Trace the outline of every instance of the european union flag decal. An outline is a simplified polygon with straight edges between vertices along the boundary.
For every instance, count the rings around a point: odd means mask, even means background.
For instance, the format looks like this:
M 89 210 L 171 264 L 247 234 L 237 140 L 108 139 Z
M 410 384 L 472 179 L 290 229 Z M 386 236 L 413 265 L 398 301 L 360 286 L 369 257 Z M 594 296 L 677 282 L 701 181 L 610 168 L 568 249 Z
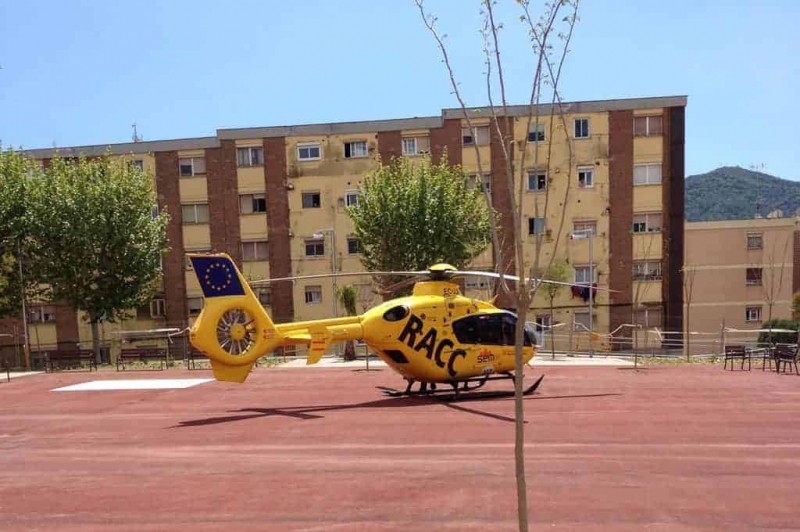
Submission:
M 191 260 L 195 271 L 206 298 L 215 297 L 237 295 L 244 295 L 245 293 L 237 272 L 235 265 L 228 258 L 208 256 L 210 257 L 192 257 Z

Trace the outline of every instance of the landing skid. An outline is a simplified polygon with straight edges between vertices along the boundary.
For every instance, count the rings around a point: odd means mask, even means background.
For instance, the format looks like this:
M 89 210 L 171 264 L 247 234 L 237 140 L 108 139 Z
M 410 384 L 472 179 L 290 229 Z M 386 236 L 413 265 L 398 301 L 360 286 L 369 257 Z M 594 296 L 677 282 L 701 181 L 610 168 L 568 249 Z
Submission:
M 497 380 L 509 380 L 514 381 L 514 375 L 508 372 L 507 374 L 473 378 L 447 383 L 431 383 L 421 382 L 418 390 L 411 390 L 416 381 L 408 379 L 408 386 L 404 391 L 383 387 L 378 387 L 388 396 L 393 397 L 410 396 L 433 397 L 445 400 L 457 400 L 463 397 L 484 398 L 490 398 L 514 396 L 514 391 L 496 391 L 476 393 L 470 393 L 483 387 L 487 382 Z M 524 396 L 531 395 L 537 390 L 545 375 L 541 375 L 532 385 L 522 391 Z

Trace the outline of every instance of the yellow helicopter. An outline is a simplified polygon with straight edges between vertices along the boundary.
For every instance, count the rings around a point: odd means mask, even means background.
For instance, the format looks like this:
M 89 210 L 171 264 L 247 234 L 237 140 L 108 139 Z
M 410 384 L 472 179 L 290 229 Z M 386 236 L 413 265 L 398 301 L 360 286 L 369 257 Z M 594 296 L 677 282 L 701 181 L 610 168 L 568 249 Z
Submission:
M 495 379 L 514 379 L 514 337 L 517 318 L 514 313 L 495 307 L 492 303 L 463 296 L 454 278 L 469 275 L 500 277 L 494 272 L 460 271 L 448 264 L 437 264 L 426 271 L 341 273 L 337 277 L 352 275 L 413 275 L 414 278 L 399 284 L 414 283 L 412 295 L 387 301 L 357 316 L 278 324 L 274 324 L 231 258 L 226 254 L 188 254 L 205 296 L 203 309 L 190 330 L 190 340 L 193 346 L 209 357 L 215 378 L 222 381 L 244 382 L 256 360 L 279 347 L 297 344 L 308 345 L 308 364 L 316 364 L 332 344 L 352 340 L 363 340 L 391 368 L 407 381 L 406 391 L 386 390 L 391 395 L 432 394 L 444 392 L 458 394 L 476 389 Z M 534 357 L 535 345 L 533 330 L 526 325 L 523 350 L 523 363 L 527 363 Z M 273 279 L 267 282 L 279 282 L 331 276 L 327 274 Z M 542 381 L 543 375 L 524 391 L 526 395 L 534 392 Z M 453 391 L 437 388 L 437 384 L 449 385 Z M 420 390 L 412 393 L 412 385 L 419 382 Z M 519 280 L 514 276 L 503 276 L 511 280 Z M 559 281 L 540 281 L 568 285 Z

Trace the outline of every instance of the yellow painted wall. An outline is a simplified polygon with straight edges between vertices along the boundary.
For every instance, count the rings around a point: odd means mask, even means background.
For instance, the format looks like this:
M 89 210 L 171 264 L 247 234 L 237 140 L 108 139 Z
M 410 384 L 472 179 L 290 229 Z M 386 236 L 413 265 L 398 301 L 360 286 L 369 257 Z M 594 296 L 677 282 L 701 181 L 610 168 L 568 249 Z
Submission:
M 196 176 L 192 177 L 184 177 L 179 179 L 179 186 L 181 201 L 184 203 L 208 201 L 207 186 L 207 179 L 203 176 Z
M 239 194 L 252 193 L 263 193 L 266 187 L 265 180 L 264 170 L 263 166 L 256 166 L 254 167 L 239 167 L 237 170 L 237 174 Z
M 56 347 L 57 342 L 56 325 L 53 323 L 40 323 L 38 324 L 29 324 L 29 339 L 32 350 L 44 350 Z
M 240 225 L 240 236 L 243 241 L 250 240 L 268 239 L 268 231 L 267 218 L 265 213 L 254 213 L 252 214 L 248 214 L 240 215 L 239 219 Z
M 649 137 L 635 136 L 633 141 L 634 149 L 634 164 L 640 163 L 661 162 L 663 155 L 663 137 L 659 135 Z
M 211 249 L 210 234 L 210 224 L 186 224 L 182 226 L 184 248 Z
M 637 185 L 633 187 L 633 209 L 634 213 L 647 212 L 663 212 L 663 198 L 662 185 L 653 184 L 655 185 Z

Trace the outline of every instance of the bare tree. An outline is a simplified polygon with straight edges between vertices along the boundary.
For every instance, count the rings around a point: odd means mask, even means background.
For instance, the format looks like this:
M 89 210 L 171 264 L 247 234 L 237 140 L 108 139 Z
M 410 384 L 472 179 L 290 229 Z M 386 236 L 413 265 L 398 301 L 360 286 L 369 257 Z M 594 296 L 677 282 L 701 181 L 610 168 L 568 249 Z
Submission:
M 644 258 L 634 263 L 634 271 L 631 273 L 634 279 L 632 296 L 631 315 L 631 323 L 633 326 L 631 335 L 631 347 L 634 352 L 634 369 L 638 369 L 638 328 L 641 324 L 637 318 L 638 314 L 641 310 L 640 305 L 643 298 L 647 295 L 654 284 L 648 281 L 660 279 L 661 275 L 661 264 L 656 271 L 651 271 L 650 267 L 652 262 L 647 259 L 652 259 L 652 251 L 655 239 L 655 234 L 651 232 L 646 232 L 641 239 L 635 239 L 634 242 L 639 241 L 639 249 L 635 249 L 635 255 Z
M 686 352 L 686 358 L 687 362 L 691 362 L 690 339 L 690 314 L 693 295 L 693 289 L 697 270 L 695 266 L 687 265 L 681 269 L 684 298 L 685 306 L 686 304 L 684 327 L 684 344 Z
M 520 19 L 527 30 L 535 62 L 531 78 L 531 87 L 525 132 L 539 132 L 545 113 L 549 114 L 549 142 L 544 150 L 538 142 L 514 141 L 513 118 L 509 113 L 499 35 L 505 25 L 495 19 L 494 0 L 483 0 L 481 12 L 484 19 L 482 32 L 486 71 L 485 76 L 490 124 L 504 163 L 502 175 L 498 175 L 499 168 L 491 168 L 494 175 L 492 193 L 499 201 L 508 200 L 509 212 L 494 229 L 492 237 L 495 255 L 495 267 L 499 275 L 498 294 L 515 306 L 518 314 L 515 343 L 515 464 L 519 531 L 528 531 L 528 512 L 524 457 L 523 371 L 522 350 L 526 317 L 539 285 L 541 272 L 549 269 L 557 252 L 567 210 L 562 208 L 549 264 L 541 265 L 541 256 L 545 234 L 543 226 L 534 236 L 534 259 L 525 277 L 525 243 L 522 230 L 522 216 L 526 174 L 530 166 L 534 169 L 549 168 L 553 161 L 552 148 L 557 130 L 563 135 L 568 153 L 566 164 L 566 183 L 562 204 L 567 205 L 574 163 L 572 144 L 558 87 L 564 63 L 577 19 L 579 0 L 563 0 L 545 4 L 541 16 L 533 17 L 529 0 L 516 0 L 521 10 Z M 473 115 L 464 102 L 444 41 L 436 26 L 437 18 L 426 13 L 423 0 L 415 0 L 425 25 L 437 43 L 450 79 L 454 95 L 458 101 L 468 128 L 473 131 Z M 534 218 L 546 220 L 550 198 L 549 183 L 545 190 L 543 206 L 538 200 L 534 200 Z M 513 290 L 505 281 L 507 274 L 514 264 L 523 274 Z M 475 150 L 479 176 L 484 174 L 480 150 L 476 145 Z M 485 196 L 488 204 L 492 206 L 492 198 L 487 189 Z M 499 88 L 499 105 L 495 104 L 495 92 Z M 514 152 L 515 145 L 522 154 L 518 160 Z M 532 164 L 527 160 L 531 150 Z
M 768 322 L 772 329 L 773 309 L 777 299 L 780 295 L 782 289 L 785 267 L 784 265 L 787 257 L 790 241 L 790 237 L 786 237 L 781 255 L 778 257 L 776 251 L 777 242 L 773 241 L 770 251 L 766 255 L 766 268 L 768 275 L 762 277 L 763 296 L 768 308 Z M 768 341 L 772 343 L 773 338 L 770 330 Z

